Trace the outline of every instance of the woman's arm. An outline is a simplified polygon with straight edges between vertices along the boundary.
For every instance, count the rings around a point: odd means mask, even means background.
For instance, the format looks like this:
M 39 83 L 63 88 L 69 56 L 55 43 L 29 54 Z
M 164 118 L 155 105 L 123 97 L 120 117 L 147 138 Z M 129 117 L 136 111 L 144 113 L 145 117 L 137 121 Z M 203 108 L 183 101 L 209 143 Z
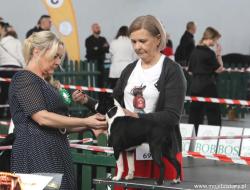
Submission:
M 84 127 L 81 129 L 88 128 L 98 129 L 102 129 L 106 128 L 107 124 L 104 117 L 97 114 L 94 115 L 86 118 L 83 118 L 69 117 L 57 114 L 52 112 L 48 112 L 47 110 L 43 110 L 35 113 L 31 116 L 33 120 L 39 124 L 41 126 L 45 126 L 55 128 L 66 128 L 68 129 L 73 128 Z
M 98 101 L 93 98 L 89 96 L 82 91 L 81 90 L 77 90 L 72 93 L 72 98 L 74 102 L 78 102 L 83 105 L 84 105 L 90 109 L 93 113 L 96 113 L 95 106 L 97 102 Z
M 215 50 L 217 62 L 219 63 L 220 67 L 214 71 L 217 73 L 220 73 L 224 71 L 223 62 L 221 54 L 222 53 L 222 49 L 220 44 L 216 44 L 216 50 Z
M 217 73 L 220 73 L 224 71 L 223 63 L 222 56 L 220 55 L 216 55 L 217 61 L 220 65 L 220 67 L 214 71 Z

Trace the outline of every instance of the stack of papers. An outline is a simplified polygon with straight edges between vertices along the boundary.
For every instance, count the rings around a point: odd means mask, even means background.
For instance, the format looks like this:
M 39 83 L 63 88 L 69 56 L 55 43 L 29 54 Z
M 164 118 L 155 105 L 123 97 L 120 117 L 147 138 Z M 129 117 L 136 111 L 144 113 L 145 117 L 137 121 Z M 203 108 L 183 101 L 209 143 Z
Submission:
M 24 190 L 43 190 L 53 178 L 54 177 L 49 176 L 45 176 L 30 174 L 23 174 L 17 173 L 16 175 L 20 177 L 23 189 Z

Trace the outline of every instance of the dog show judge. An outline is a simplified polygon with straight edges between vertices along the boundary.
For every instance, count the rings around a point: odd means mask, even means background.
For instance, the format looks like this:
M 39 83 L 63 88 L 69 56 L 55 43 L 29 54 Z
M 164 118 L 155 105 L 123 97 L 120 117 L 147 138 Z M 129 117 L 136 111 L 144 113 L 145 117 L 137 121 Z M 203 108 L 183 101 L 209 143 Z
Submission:
M 137 17 L 132 23 L 129 28 L 129 35 L 134 49 L 139 58 L 140 59 L 128 65 L 123 71 L 113 91 L 113 97 L 124 107 L 125 115 L 140 118 L 146 118 L 174 128 L 174 130 L 169 130 L 166 126 L 166 131 L 175 131 L 171 135 L 173 148 L 178 152 L 176 156 L 182 166 L 182 140 L 179 125 L 181 115 L 183 108 L 186 89 L 186 80 L 180 65 L 168 58 L 160 52 L 166 46 L 166 33 L 158 19 L 151 15 Z M 159 176 L 159 168 L 150 160 L 135 160 L 135 177 L 142 177 L 155 178 Z M 88 106 L 93 109 L 96 102 L 95 100 L 79 91 L 75 91 L 72 95 L 74 101 L 79 102 Z M 163 160 L 166 168 L 165 173 L 165 179 L 170 180 L 174 179 L 176 176 L 176 172 L 172 165 L 167 160 Z M 127 162 L 124 158 L 124 177 L 127 173 Z M 137 105 L 138 107 L 144 110 L 138 111 Z M 117 187 L 114 189 L 123 189 L 118 187 Z M 135 96 L 139 94 L 140 98 Z M 144 106 L 140 104 L 144 102 Z M 145 101 L 142 101 L 142 96 Z

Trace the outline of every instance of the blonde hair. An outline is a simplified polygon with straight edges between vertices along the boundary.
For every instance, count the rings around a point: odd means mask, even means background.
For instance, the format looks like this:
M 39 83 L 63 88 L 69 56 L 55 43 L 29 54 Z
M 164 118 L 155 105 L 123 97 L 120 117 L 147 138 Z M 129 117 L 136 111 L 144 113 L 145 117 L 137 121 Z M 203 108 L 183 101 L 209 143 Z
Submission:
M 218 39 L 222 36 L 221 35 L 217 30 L 212 27 L 207 27 L 204 32 L 202 37 L 200 41 L 200 44 L 202 44 L 204 40 L 210 39 L 213 40 Z
M 52 60 L 56 55 L 60 46 L 64 46 L 63 42 L 52 32 L 50 31 L 40 31 L 42 32 L 33 33 L 29 38 L 25 39 L 23 49 L 24 58 L 27 65 L 32 58 L 33 56 L 33 50 L 36 48 L 40 50 L 41 52 L 40 56 L 45 55 L 48 49 L 49 50 L 50 50 L 48 55 L 47 53 L 47 58 L 50 60 Z
M 160 36 L 160 43 L 158 47 L 159 50 L 161 50 L 165 48 L 167 39 L 166 38 L 166 33 L 163 26 L 159 20 L 155 17 L 151 15 L 148 15 L 144 16 L 140 16 L 135 19 L 131 24 L 129 28 L 129 35 L 135 31 L 142 29 L 144 29 L 148 31 L 152 36 L 157 37 L 159 34 Z

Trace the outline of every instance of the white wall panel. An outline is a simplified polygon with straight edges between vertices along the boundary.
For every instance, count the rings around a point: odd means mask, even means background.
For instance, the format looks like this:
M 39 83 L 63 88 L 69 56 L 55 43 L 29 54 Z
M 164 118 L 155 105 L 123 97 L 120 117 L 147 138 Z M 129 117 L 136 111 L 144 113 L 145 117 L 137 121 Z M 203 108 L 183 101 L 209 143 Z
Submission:
M 147 14 L 151 14 L 155 15 L 163 22 L 171 36 L 175 49 L 178 44 L 179 40 L 185 29 L 186 22 L 193 20 L 198 24 L 198 30 L 195 39 L 197 43 L 201 37 L 204 30 L 207 26 L 212 26 L 218 29 L 222 34 L 221 42 L 223 47 L 223 54 L 234 52 L 246 54 L 250 54 L 250 13 L 249 9 L 250 5 L 250 0 L 211 0 L 207 1 L 203 0 L 73 0 L 73 4 L 75 9 L 78 25 L 81 48 L 81 55 L 83 59 L 85 53 L 84 42 L 85 38 L 90 34 L 90 25 L 94 22 L 99 22 L 102 27 L 102 33 L 110 42 L 115 35 L 118 28 L 124 24 L 129 25 L 132 20 L 137 16 Z M 0 0 L 0 16 L 3 17 L 13 25 L 16 29 L 20 38 L 23 39 L 27 30 L 34 26 L 41 14 L 46 14 L 46 10 L 41 1 L 39 0 Z

